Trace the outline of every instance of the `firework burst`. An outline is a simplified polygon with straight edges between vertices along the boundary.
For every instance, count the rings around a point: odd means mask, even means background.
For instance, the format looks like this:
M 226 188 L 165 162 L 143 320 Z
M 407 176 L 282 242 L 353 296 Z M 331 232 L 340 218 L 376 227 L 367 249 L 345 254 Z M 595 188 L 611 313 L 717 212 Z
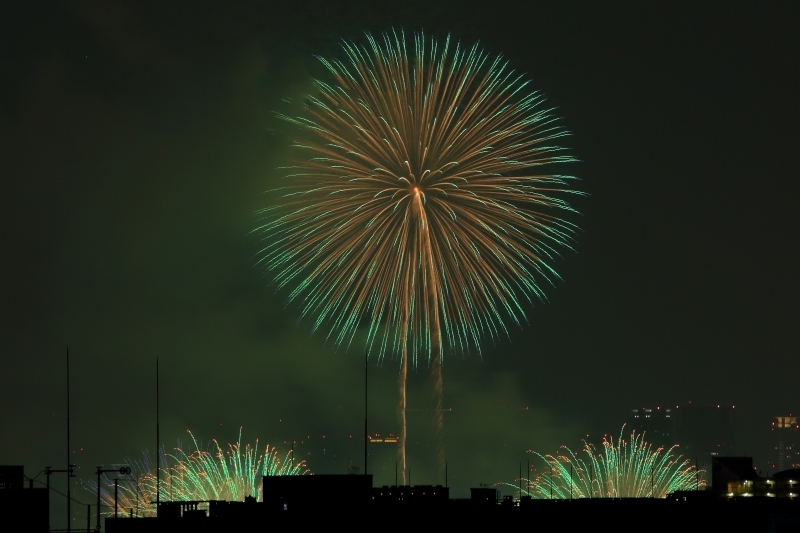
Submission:
M 644 434 L 631 433 L 629 441 L 623 439 L 624 426 L 617 441 L 612 437 L 604 438 L 600 449 L 585 441 L 581 452 L 576 453 L 564 446 L 558 455 L 543 455 L 533 452 L 545 465 L 530 479 L 518 480 L 518 485 L 504 484 L 517 488 L 522 487 L 522 495 L 528 495 L 538 499 L 597 498 L 621 498 L 626 497 L 663 498 L 677 490 L 699 490 L 705 486 L 704 472 L 696 470 L 689 460 L 677 453 L 677 445 L 667 449 L 661 447 L 655 448 L 644 440 Z
M 574 213 L 565 196 L 579 193 L 569 188 L 573 177 L 549 171 L 552 164 L 574 161 L 557 142 L 566 135 L 539 93 L 530 90 L 524 77 L 510 69 L 506 61 L 482 51 L 477 45 L 465 47 L 448 39 L 441 43 L 417 34 L 410 40 L 402 33 L 392 32 L 377 38 L 366 34 L 366 45 L 343 42 L 345 60 L 321 60 L 334 81 L 316 81 L 317 93 L 306 100 L 306 117 L 281 117 L 300 128 L 295 146 L 300 156 L 287 177 L 280 204 L 262 211 L 265 221 L 258 229 L 265 239 L 259 260 L 272 274 L 278 288 L 290 288 L 289 300 L 300 302 L 303 317 L 313 317 L 313 329 L 323 328 L 335 345 L 349 346 L 358 328 L 367 323 L 367 349 L 382 358 L 387 352 L 400 358 L 401 471 L 405 471 L 405 381 L 408 365 L 424 360 L 432 363 L 438 393 L 437 420 L 441 428 L 441 364 L 446 350 L 466 353 L 472 348 L 480 352 L 481 339 L 508 335 L 506 323 L 522 324 L 527 304 L 544 298 L 542 287 L 559 277 L 551 265 L 560 248 L 570 248 L 576 227 L 559 215 Z
M 230 444 L 224 450 L 215 439 L 206 447 L 201 446 L 189 431 L 195 449 L 187 454 L 179 442 L 173 453 L 166 453 L 165 448 L 161 449 L 161 478 L 159 494 L 161 501 L 206 501 L 210 500 L 243 501 L 246 496 L 256 497 L 258 501 L 262 500 L 261 477 L 273 475 L 303 475 L 309 473 L 303 461 L 294 462 L 288 453 L 282 460 L 276 449 L 268 445 L 260 453 L 258 441 L 253 445 L 241 445 L 241 430 L 238 441 Z M 156 489 L 157 483 L 155 466 L 148 452 L 143 452 L 141 460 L 127 461 L 132 471 L 131 475 L 120 477 L 117 504 L 122 513 L 139 517 L 155 515 L 156 510 L 151 503 L 156 501 Z M 101 499 L 107 515 L 114 512 L 114 481 L 104 474 L 101 478 Z M 95 481 L 84 481 L 83 486 L 95 495 L 98 487 Z

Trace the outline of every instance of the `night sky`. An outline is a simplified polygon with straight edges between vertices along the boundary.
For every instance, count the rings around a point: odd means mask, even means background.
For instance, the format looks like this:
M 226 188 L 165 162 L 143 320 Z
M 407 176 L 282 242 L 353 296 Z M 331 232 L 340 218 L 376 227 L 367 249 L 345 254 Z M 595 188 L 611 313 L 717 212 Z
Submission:
M 192 432 L 201 440 L 235 441 L 242 426 L 244 441 L 294 447 L 314 473 L 345 473 L 349 464 L 363 465 L 363 351 L 337 349 L 317 334 L 255 264 L 259 247 L 256 210 L 265 206 L 290 154 L 289 128 L 274 117 L 312 90 L 311 78 L 326 76 L 314 55 L 342 57 L 338 41 L 395 28 L 457 38 L 503 55 L 544 93 L 573 136 L 565 141 L 580 162 L 569 166 L 588 196 L 575 203 L 580 212 L 576 253 L 565 252 L 555 265 L 564 280 L 547 290 L 548 300 L 529 309 L 529 325 L 483 347 L 483 355 L 445 360 L 445 442 L 454 496 L 466 496 L 468 486 L 514 479 L 528 449 L 551 453 L 562 443 L 577 448 L 581 437 L 617 433 L 633 407 L 699 403 L 737 406 L 737 452 L 767 462 L 770 417 L 798 412 L 798 305 L 797 126 L 800 122 L 800 3 L 552 4 L 493 0 L 489 2 L 285 2 L 280 6 L 250 3 L 3 3 L 0 9 L 0 342 L 0 464 L 25 464 L 27 475 L 65 464 L 65 350 L 69 344 L 72 368 L 72 441 L 79 477 L 90 479 L 96 465 L 123 461 L 155 446 L 155 365 L 161 360 L 161 440 L 169 447 Z M 430 370 L 422 366 L 410 377 L 408 461 L 414 484 L 444 483 L 435 469 Z M 397 360 L 370 363 L 370 433 L 396 433 Z M 394 484 L 394 448 L 373 444 L 370 467 L 378 484 Z

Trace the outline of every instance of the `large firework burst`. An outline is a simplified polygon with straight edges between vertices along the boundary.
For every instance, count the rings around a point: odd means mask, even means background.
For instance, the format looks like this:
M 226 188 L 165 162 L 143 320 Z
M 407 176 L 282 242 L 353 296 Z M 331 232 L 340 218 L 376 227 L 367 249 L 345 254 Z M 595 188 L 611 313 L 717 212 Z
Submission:
M 303 316 L 312 316 L 314 329 L 323 328 L 336 345 L 349 345 L 359 327 L 367 323 L 367 349 L 381 356 L 389 353 L 401 359 L 401 464 L 404 460 L 405 426 L 405 379 L 409 360 L 416 365 L 421 358 L 433 364 L 437 389 L 441 392 L 441 364 L 445 349 L 463 352 L 480 348 L 481 339 L 507 335 L 506 322 L 522 324 L 527 304 L 545 297 L 541 287 L 558 277 L 551 265 L 559 247 L 569 247 L 576 227 L 558 214 L 573 211 L 565 199 L 573 177 L 551 172 L 550 164 L 574 161 L 557 142 L 566 135 L 539 93 L 530 90 L 524 77 L 510 69 L 505 60 L 446 39 L 443 44 L 419 34 L 409 41 L 402 32 L 392 32 L 377 38 L 366 34 L 367 46 L 344 42 L 345 61 L 321 59 L 334 81 L 316 81 L 317 93 L 306 100 L 306 117 L 282 117 L 300 128 L 296 147 L 300 156 L 287 178 L 282 202 L 263 211 L 261 262 L 272 272 L 278 288 L 291 287 L 289 299 L 301 302 Z M 441 426 L 441 393 L 436 412 Z
M 508 485 L 522 488 L 522 495 L 528 495 L 538 499 L 647 497 L 652 498 L 664 498 L 668 494 L 680 490 L 698 490 L 705 486 L 704 472 L 696 470 L 689 460 L 678 454 L 676 445 L 668 449 L 660 447 L 655 448 L 644 440 L 644 434 L 631 433 L 629 441 L 623 439 L 624 426 L 617 441 L 612 437 L 604 438 L 600 449 L 585 441 L 581 452 L 576 453 L 564 446 L 558 455 L 544 455 L 534 452 L 544 463 L 533 478 L 518 480 L 518 485 Z
M 161 479 L 159 492 L 161 501 L 206 501 L 210 500 L 243 501 L 246 496 L 255 496 L 259 502 L 262 498 L 261 477 L 272 475 L 302 475 L 308 473 L 304 461 L 295 462 L 288 453 L 282 460 L 276 449 L 267 445 L 260 453 L 258 441 L 253 445 L 241 445 L 241 430 L 237 443 L 229 443 L 224 450 L 215 439 L 207 447 L 201 446 L 190 432 L 194 450 L 187 453 L 179 442 L 173 453 L 166 453 L 165 448 L 161 448 Z M 157 483 L 155 467 L 149 453 L 144 451 L 141 460 L 126 461 L 133 473 L 119 478 L 117 504 L 121 513 L 137 516 L 155 516 L 156 510 L 152 503 L 156 501 L 156 489 Z M 104 474 L 101 478 L 101 498 L 105 514 L 114 513 L 114 481 Z M 95 481 L 87 480 L 83 484 L 87 490 L 96 495 L 97 485 Z

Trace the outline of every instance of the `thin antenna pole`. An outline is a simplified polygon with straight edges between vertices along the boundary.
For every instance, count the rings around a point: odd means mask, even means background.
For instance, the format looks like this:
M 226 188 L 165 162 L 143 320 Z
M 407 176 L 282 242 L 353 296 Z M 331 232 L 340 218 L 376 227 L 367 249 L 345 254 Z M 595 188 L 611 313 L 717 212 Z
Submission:
M 101 523 L 100 506 L 100 492 L 101 486 L 100 486 L 102 470 L 102 466 L 98 466 L 97 469 L 97 509 L 96 507 L 97 515 L 96 522 L 97 526 L 96 528 L 99 533 L 100 530 Z
M 71 466 L 70 441 L 70 384 L 69 361 L 69 350 L 67 345 L 66 356 L 66 367 L 67 389 L 67 468 L 67 529 L 68 533 L 71 532 L 71 493 L 70 488 L 71 484 L 70 475 Z
M 365 477 L 368 473 L 368 451 L 367 447 L 368 443 L 368 376 L 368 350 L 365 350 L 365 409 L 364 432 L 364 471 Z
M 159 400 L 159 361 L 157 355 L 156 364 L 156 403 L 157 425 L 157 445 L 156 449 L 157 459 L 157 479 L 156 502 L 156 512 L 157 514 L 160 501 L 160 423 Z

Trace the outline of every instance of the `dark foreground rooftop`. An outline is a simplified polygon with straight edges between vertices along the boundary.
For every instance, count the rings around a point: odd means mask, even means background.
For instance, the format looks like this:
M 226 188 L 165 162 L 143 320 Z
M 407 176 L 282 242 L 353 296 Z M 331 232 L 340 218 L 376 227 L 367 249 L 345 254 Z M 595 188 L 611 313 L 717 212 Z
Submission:
M 748 498 L 750 499 L 681 501 L 657 499 L 537 500 L 521 506 L 499 505 L 492 507 L 475 506 L 470 500 L 448 500 L 446 504 L 436 508 L 391 508 L 371 506 L 334 508 L 322 507 L 316 511 L 271 511 L 261 504 L 255 504 L 250 512 L 225 516 L 196 516 L 165 518 L 109 518 L 105 520 L 107 533 L 263 531 L 275 528 L 296 528 L 304 525 L 331 526 L 347 526 L 357 529 L 383 529 L 431 527 L 456 527 L 471 530 L 501 526 L 522 526 L 538 530 L 593 531 L 705 531 L 772 532 L 781 533 L 800 532 L 800 504 L 786 500 Z

